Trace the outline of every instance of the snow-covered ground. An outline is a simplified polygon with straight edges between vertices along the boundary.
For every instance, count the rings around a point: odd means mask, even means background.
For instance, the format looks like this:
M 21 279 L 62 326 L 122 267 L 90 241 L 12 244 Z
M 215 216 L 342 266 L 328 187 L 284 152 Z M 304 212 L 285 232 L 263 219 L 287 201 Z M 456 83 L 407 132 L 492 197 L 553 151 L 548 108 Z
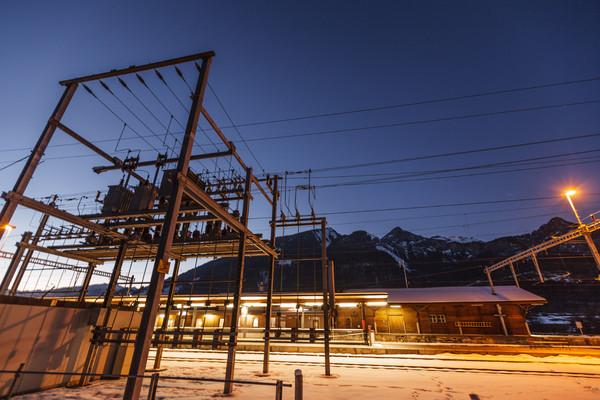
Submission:
M 338 399 L 342 400 L 361 399 L 464 399 L 468 400 L 487 399 L 562 399 L 600 399 L 600 358 L 563 356 L 539 358 L 527 355 L 507 356 L 445 354 L 430 356 L 408 355 L 363 356 L 337 354 L 331 358 L 333 377 L 325 377 L 322 356 L 314 354 L 271 354 L 271 373 L 262 376 L 262 355 L 258 353 L 239 353 L 235 379 L 273 382 L 278 379 L 293 384 L 295 369 L 301 369 L 304 377 L 304 399 Z M 237 384 L 231 396 L 222 396 L 222 383 L 181 381 L 160 379 L 157 399 L 208 399 L 217 397 L 234 397 L 242 399 L 275 399 L 275 387 Z M 162 366 L 167 369 L 160 372 L 160 377 L 175 376 L 224 378 L 226 353 L 222 352 L 180 350 L 165 350 Z M 104 380 L 95 382 L 84 388 L 70 389 L 62 388 L 16 397 L 18 399 L 67 400 L 96 399 L 117 399 L 122 397 L 124 380 Z M 294 388 L 284 388 L 283 399 L 294 399 Z M 143 386 L 141 398 L 146 399 L 147 386 Z

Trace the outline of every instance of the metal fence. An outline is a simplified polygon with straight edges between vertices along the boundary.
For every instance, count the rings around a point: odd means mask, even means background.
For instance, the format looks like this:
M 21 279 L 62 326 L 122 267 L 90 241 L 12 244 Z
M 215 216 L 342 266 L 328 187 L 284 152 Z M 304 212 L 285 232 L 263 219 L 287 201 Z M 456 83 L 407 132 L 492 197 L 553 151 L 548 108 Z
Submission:
M 274 382 L 220 379 L 212 378 L 203 378 L 172 376 L 162 376 L 157 372 L 150 375 L 138 375 L 106 374 L 71 372 L 33 371 L 24 371 L 25 364 L 21 364 L 18 370 L 0 370 L 0 374 L 14 374 L 14 378 L 7 394 L 2 398 L 8 400 L 15 394 L 22 376 L 27 374 L 50 375 L 73 376 L 83 376 L 113 379 L 134 377 L 145 379 L 150 379 L 147 400 L 155 400 L 160 379 L 203 382 L 219 382 L 223 383 L 227 382 L 241 384 L 269 386 L 275 386 L 275 400 L 282 400 L 283 396 L 283 387 L 292 387 L 292 384 L 284 383 L 281 379 Z M 296 370 L 295 375 L 295 400 L 302 400 L 302 374 L 301 370 Z

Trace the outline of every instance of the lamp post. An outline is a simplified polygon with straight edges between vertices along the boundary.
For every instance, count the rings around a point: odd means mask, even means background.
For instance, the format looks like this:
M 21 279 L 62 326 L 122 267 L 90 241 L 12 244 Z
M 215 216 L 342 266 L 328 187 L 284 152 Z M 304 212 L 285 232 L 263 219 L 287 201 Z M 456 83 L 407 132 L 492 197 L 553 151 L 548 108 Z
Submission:
M 576 194 L 576 191 L 571 189 L 566 192 L 565 195 L 567 198 L 575 215 L 580 226 L 582 225 L 582 223 L 575 208 L 570 196 Z

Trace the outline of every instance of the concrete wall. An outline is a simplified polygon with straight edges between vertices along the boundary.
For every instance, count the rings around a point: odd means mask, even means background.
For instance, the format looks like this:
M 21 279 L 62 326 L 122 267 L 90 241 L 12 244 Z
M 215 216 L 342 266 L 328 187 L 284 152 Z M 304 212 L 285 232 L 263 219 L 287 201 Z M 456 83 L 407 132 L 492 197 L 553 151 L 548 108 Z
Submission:
M 103 321 L 103 310 L 96 308 L 83 308 L 65 305 L 57 306 L 34 304 L 11 304 L 1 303 L 0 308 L 0 370 L 17 370 L 21 363 L 25 364 L 24 371 L 81 372 L 90 346 L 91 330 L 99 321 Z M 78 382 L 79 377 L 73 376 L 26 374 L 20 380 L 15 392 L 24 393 Z M 113 371 L 113 365 L 117 357 L 118 349 L 114 346 L 104 346 L 96 363 L 97 372 Z M 113 319 L 116 329 L 128 326 L 137 328 L 141 313 L 136 311 L 119 311 Z M 6 395 L 14 379 L 14 374 L 0 374 L 0 396 Z

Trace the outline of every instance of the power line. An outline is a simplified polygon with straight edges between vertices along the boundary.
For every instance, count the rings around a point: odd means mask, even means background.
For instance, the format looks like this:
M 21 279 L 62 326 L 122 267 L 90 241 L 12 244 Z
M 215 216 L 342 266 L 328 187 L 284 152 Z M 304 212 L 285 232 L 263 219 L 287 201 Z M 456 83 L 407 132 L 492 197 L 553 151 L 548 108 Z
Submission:
M 511 199 L 487 201 L 457 203 L 453 203 L 421 206 L 398 207 L 375 209 L 359 210 L 343 211 L 319 213 L 319 215 L 335 215 L 350 214 L 367 213 L 378 212 L 395 211 L 406 210 L 427 209 L 451 207 L 480 205 L 495 204 L 523 202 L 530 201 L 553 200 L 560 199 L 562 196 L 549 196 L 547 197 L 526 198 L 516 199 Z M 591 193 L 590 196 L 595 196 L 600 195 L 600 193 Z M 271 218 L 269 217 L 262 217 L 262 219 L 267 218 Z
M 378 178 L 378 180 L 384 180 L 395 179 L 399 177 L 408 177 L 428 175 L 466 170 L 488 168 L 499 168 L 511 166 L 516 166 L 539 165 L 570 161 L 577 161 L 593 159 L 597 159 L 599 156 L 569 158 L 557 160 L 552 160 L 552 158 L 559 158 L 574 155 L 596 152 L 600 151 L 599 149 L 575 152 L 525 159 L 486 164 L 455 168 L 451 169 L 428 170 L 404 172 L 383 173 L 371 174 L 344 175 L 332 176 L 317 176 L 312 179 L 348 178 L 357 177 L 371 177 L 386 176 L 386 178 Z M 295 179 L 307 179 L 301 177 Z
M 413 102 L 377 107 L 359 109 L 336 112 L 311 115 L 263 121 L 241 124 L 236 125 L 239 127 L 253 126 L 277 123 L 310 119 L 367 112 L 421 105 L 443 102 L 495 95 L 501 94 L 512 93 L 530 90 L 568 85 L 588 82 L 599 81 L 600 77 L 585 79 L 538 85 L 530 86 L 526 87 L 486 92 L 468 95 L 450 97 Z
M 349 181 L 351 182 L 336 183 L 316 186 L 318 188 L 327 188 L 347 186 L 355 186 L 394 183 L 409 182 L 432 180 L 436 180 L 477 176 L 499 174 L 514 172 L 518 172 L 549 168 L 554 168 L 571 165 L 595 163 L 600 161 L 597 157 L 586 158 L 567 160 L 560 160 L 541 162 L 542 164 L 550 162 L 555 162 L 561 164 L 526 167 L 500 171 L 495 171 L 433 177 L 421 177 L 424 175 L 484 168 L 490 168 L 493 164 L 435 171 L 415 173 L 411 175 L 382 178 L 375 180 Z M 495 167 L 505 167 L 510 165 L 510 163 L 497 163 Z M 591 161 L 579 161 L 591 158 Z M 596 152 L 600 150 L 592 150 Z M 514 165 L 519 165 L 518 162 Z M 406 178 L 416 177 L 411 179 Z
M 89 93 L 97 100 L 110 112 L 118 119 L 124 124 L 127 125 L 127 123 L 114 111 L 103 101 L 98 97 L 94 94 L 94 93 L 86 84 L 82 84 L 82 85 L 86 90 Z M 133 128 L 129 126 L 129 130 L 130 129 L 141 139 L 153 149 L 158 152 L 158 150 Z
M 233 122 L 232 119 L 219 98 L 210 84 L 207 84 L 218 103 L 221 107 L 227 117 L 234 128 L 238 135 L 245 145 L 250 153 L 261 169 L 264 174 L 266 172 L 254 154 L 244 138 L 243 137 L 236 126 Z
M 539 110 L 543 110 L 589 104 L 593 104 L 600 103 L 600 99 L 576 102 L 551 105 L 525 108 L 474 114 L 438 118 L 389 124 L 374 125 L 361 127 L 340 129 L 312 132 L 284 135 L 271 136 L 249 139 L 246 141 L 260 141 L 286 139 L 291 138 L 333 134 L 347 132 L 353 132 L 394 127 L 424 124 L 428 123 L 458 120 L 507 114 Z
M 573 136 L 554 139 L 550 139 L 507 145 L 483 148 L 452 152 L 427 155 L 397 159 L 365 163 L 353 164 L 315 169 L 310 170 L 314 173 L 317 173 L 338 170 L 366 167 L 422 160 L 470 154 L 508 149 L 552 143 L 590 138 L 600 136 L 600 132 L 590 134 Z

